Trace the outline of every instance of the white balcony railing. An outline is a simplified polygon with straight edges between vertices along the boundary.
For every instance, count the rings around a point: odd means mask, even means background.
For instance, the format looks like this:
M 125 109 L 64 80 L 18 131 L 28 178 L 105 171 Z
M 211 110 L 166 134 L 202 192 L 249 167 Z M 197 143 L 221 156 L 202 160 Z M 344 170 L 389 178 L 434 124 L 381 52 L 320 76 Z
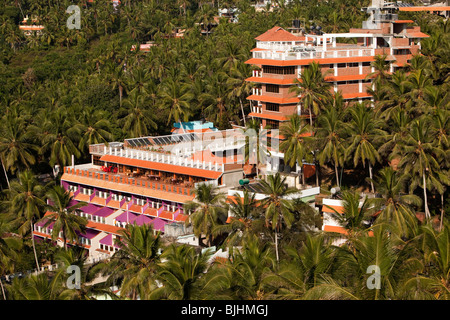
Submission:
M 321 47 L 305 47 L 305 50 L 297 52 L 287 50 L 283 52 L 269 51 L 257 51 L 253 52 L 253 58 L 260 59 L 285 60 L 317 59 L 334 58 L 358 57 L 367 56 L 375 56 L 375 49 L 354 49 L 332 50 L 323 51 Z
M 254 106 L 252 108 L 252 112 L 255 113 L 262 113 L 262 107 Z
M 260 88 L 252 88 L 252 91 L 253 95 L 260 95 L 258 96 L 262 95 L 262 89 Z

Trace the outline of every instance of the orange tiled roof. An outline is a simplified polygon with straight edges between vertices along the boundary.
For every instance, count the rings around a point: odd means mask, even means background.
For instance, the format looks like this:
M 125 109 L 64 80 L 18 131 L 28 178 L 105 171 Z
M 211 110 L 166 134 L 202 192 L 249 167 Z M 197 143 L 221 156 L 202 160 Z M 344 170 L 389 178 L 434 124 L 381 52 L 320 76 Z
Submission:
M 369 93 L 365 92 L 360 92 L 362 93 L 358 93 L 344 94 L 342 95 L 344 99 L 352 99 L 356 98 L 371 97 L 371 95 Z
M 18 29 L 27 30 L 40 30 L 44 29 L 44 26 L 38 26 L 26 25 L 22 25 L 18 27 L 20 28 Z
M 281 104 L 295 104 L 299 102 L 301 100 L 297 97 L 284 98 L 280 97 L 275 97 L 264 95 L 251 95 L 246 99 L 249 100 L 260 101 L 265 102 Z
M 414 21 L 412 20 L 396 20 L 398 21 L 394 21 L 394 23 L 414 23 Z
M 285 121 L 288 119 L 284 116 L 272 114 L 256 113 L 250 113 L 249 116 L 259 118 L 274 120 L 281 121 Z
M 281 85 L 289 85 L 294 83 L 294 79 L 280 79 L 265 77 L 250 77 L 245 80 L 249 82 L 265 83 Z
M 304 37 L 300 37 L 296 36 L 280 27 L 276 26 L 275 26 L 259 36 L 255 38 L 258 41 L 272 41 L 276 42 L 287 41 L 301 41 L 305 39 Z
M 222 171 L 214 171 L 202 169 L 181 166 L 177 165 L 155 162 L 144 160 L 133 159 L 129 158 L 111 155 L 105 155 L 100 158 L 100 161 L 110 162 L 125 165 L 148 169 L 156 170 L 161 171 L 172 173 L 181 174 L 212 179 L 218 179 L 222 175 Z
M 414 32 L 412 33 L 408 33 L 404 34 L 408 37 L 413 38 L 427 38 L 430 36 L 422 32 Z
M 354 75 L 336 76 L 327 76 L 324 78 L 326 82 L 327 81 L 337 81 L 356 80 L 364 80 L 370 74 L 356 74 L 358 75 Z
M 344 212 L 344 208 L 341 206 L 325 205 L 323 205 L 322 210 L 324 212 L 331 213 L 335 213 L 334 209 L 335 210 L 339 213 L 343 213 Z
M 323 230 L 327 232 L 334 232 L 343 234 L 347 235 L 348 234 L 347 230 L 342 227 L 338 226 L 325 225 Z
M 413 7 L 399 7 L 399 11 L 410 11 L 408 12 L 415 11 L 450 11 L 450 6 L 417 6 Z
M 216 156 L 209 150 L 201 150 L 203 151 L 198 151 L 192 155 L 190 159 L 194 160 L 194 162 L 198 160 L 201 162 L 203 161 L 208 162 L 216 163 L 220 164 L 235 163 L 242 160 L 242 156 L 238 156 L 226 157 L 226 156 L 225 152 L 223 157 Z
M 78 183 L 91 186 L 102 188 L 109 190 L 113 190 L 126 193 L 130 193 L 139 195 L 143 195 L 154 198 L 158 199 L 171 201 L 179 203 L 183 203 L 194 199 L 193 195 L 191 196 L 163 191 L 141 186 L 129 184 L 124 184 L 100 179 L 92 178 L 64 173 L 60 180 L 69 182 Z
M 374 61 L 374 56 L 362 56 L 360 57 L 352 57 L 334 58 L 312 59 L 290 60 L 263 59 L 253 58 L 250 59 L 245 62 L 247 64 L 261 65 L 280 66 L 290 66 L 307 65 L 312 62 L 316 62 L 320 64 L 331 64 L 335 63 L 356 62 L 369 62 Z
M 106 224 L 99 223 L 95 222 L 89 220 L 87 225 L 86 226 L 87 228 L 91 228 L 97 230 L 106 232 L 110 233 L 119 234 L 119 231 L 124 229 L 119 227 Z

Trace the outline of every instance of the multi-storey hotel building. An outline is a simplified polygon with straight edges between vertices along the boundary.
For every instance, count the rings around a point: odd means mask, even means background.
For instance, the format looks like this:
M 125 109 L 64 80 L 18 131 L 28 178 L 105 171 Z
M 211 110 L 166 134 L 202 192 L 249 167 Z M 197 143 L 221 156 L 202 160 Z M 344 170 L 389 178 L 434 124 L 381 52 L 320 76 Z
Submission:
M 191 122 L 181 124 L 185 133 L 180 133 L 180 124 L 176 127 L 173 135 L 127 139 L 123 142 L 114 142 L 90 146 L 91 163 L 64 166 L 61 181 L 62 186 L 73 195 L 72 205 L 82 202 L 87 203 L 76 213 L 88 220 L 86 233 L 80 234 L 77 243 L 68 243 L 84 247 L 88 252 L 91 259 L 106 258 L 119 249 L 115 244 L 115 238 L 120 237 L 120 231 L 128 224 L 150 224 L 155 231 L 161 231 L 165 236 L 182 237 L 194 233 L 185 223 L 190 213 L 185 211 L 184 204 L 189 201 L 195 201 L 195 187 L 199 184 L 212 184 L 218 187 L 220 191 L 232 199 L 236 193 L 242 194 L 244 188 L 255 194 L 258 199 L 266 196 L 259 191 L 257 180 L 242 186 L 246 164 L 243 157 L 246 135 L 242 129 L 235 129 L 219 131 L 211 127 L 210 123 Z M 53 224 L 46 225 L 46 219 L 34 225 L 34 236 L 38 240 L 51 238 Z M 319 187 L 315 188 L 303 186 L 295 196 L 307 202 L 314 200 L 314 196 L 320 192 Z M 62 246 L 62 234 L 57 241 Z
M 244 177 L 242 159 L 238 152 L 242 145 L 234 136 L 242 134 L 239 130 L 229 130 L 222 132 L 200 130 L 200 132 L 190 132 L 165 136 L 128 139 L 123 142 L 114 142 L 90 146 L 91 163 L 63 167 L 61 182 L 62 186 L 73 194 L 73 205 L 81 201 L 87 204 L 79 210 L 78 214 L 88 219 L 87 232 L 79 235 L 78 244 L 86 248 L 90 256 L 109 255 L 119 249 L 114 244 L 114 239 L 127 224 L 134 223 L 138 225 L 150 224 L 155 231 L 160 231 L 166 235 L 177 236 L 190 232 L 184 225 L 189 213 L 184 211 L 183 205 L 195 198 L 194 189 L 197 184 L 205 183 L 224 188 L 231 188 L 239 185 L 239 180 Z M 45 220 L 35 225 L 34 234 L 38 239 L 51 238 L 52 224 L 45 226 Z M 62 237 L 57 240 L 62 244 Z
M 294 84 L 294 79 L 298 79 L 312 61 L 318 63 L 325 76 L 325 81 L 332 83 L 332 90 L 341 92 L 345 100 L 356 99 L 360 101 L 372 98 L 367 89 L 373 84 L 369 76 L 375 69 L 370 65 L 377 55 L 386 55 L 386 59 L 390 64 L 390 72 L 394 72 L 407 64 L 413 55 L 418 53 L 420 48 L 420 40 L 428 36 L 420 31 L 420 27 L 414 26 L 412 20 L 399 20 L 398 15 L 393 13 L 397 8 L 385 7 L 383 0 L 374 0 L 371 7 L 365 9 L 370 15 L 369 19 L 363 22 L 362 28 L 351 28 L 348 33 L 335 33 L 313 34 L 293 33 L 276 26 L 256 38 L 256 47 L 252 51 L 252 58 L 245 62 L 256 66 L 252 76 L 246 80 L 256 84 L 251 95 L 246 99 L 250 100 L 251 110 L 250 116 L 261 119 L 263 126 L 269 125 L 273 128 L 278 128 L 281 122 L 286 121 L 288 116 L 293 114 L 306 115 L 307 111 L 299 104 L 300 98 L 288 89 Z

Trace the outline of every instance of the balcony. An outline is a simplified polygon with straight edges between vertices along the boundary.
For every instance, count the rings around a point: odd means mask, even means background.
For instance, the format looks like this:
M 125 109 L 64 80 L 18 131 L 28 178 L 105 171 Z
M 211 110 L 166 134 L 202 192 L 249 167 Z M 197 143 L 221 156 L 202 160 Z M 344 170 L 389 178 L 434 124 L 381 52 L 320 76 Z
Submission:
M 354 45 L 351 45 L 344 49 L 329 48 L 328 50 L 324 51 L 322 46 L 306 47 L 300 47 L 299 51 L 289 51 L 293 48 L 291 45 L 290 50 L 285 50 L 284 52 L 268 51 L 257 51 L 253 52 L 253 58 L 258 59 L 287 60 L 297 60 L 316 59 L 339 58 L 362 57 L 367 57 L 375 55 L 375 49 L 371 48 L 358 48 Z
M 97 169 L 78 169 L 65 167 L 62 181 L 87 185 L 101 189 L 109 190 L 113 190 L 125 193 L 132 193 L 148 197 L 182 203 L 186 201 L 192 200 L 194 196 L 193 191 L 194 181 L 183 181 L 179 178 L 174 178 L 154 175 L 130 177 L 122 173 L 114 174 L 103 172 Z M 77 200 L 106 205 L 110 200 L 112 205 L 116 202 L 117 207 L 120 208 L 122 207 L 116 199 L 110 199 L 99 197 L 94 194 L 80 194 L 79 191 L 74 193 Z
M 261 96 L 262 94 L 262 88 L 252 88 L 252 92 L 254 96 L 255 95 Z

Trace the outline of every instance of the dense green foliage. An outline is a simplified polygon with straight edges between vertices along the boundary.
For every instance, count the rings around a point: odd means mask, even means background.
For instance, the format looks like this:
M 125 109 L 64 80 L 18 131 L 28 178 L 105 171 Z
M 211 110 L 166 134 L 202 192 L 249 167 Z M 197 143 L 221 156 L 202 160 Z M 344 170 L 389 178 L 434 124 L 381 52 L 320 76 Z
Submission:
M 191 222 L 197 235 L 205 237 L 207 243 L 223 247 L 241 245 L 243 250 L 231 250 L 229 259 L 208 264 L 210 253 L 200 254 L 188 246 L 168 246 L 148 227 L 128 226 L 121 239 L 122 249 L 109 261 L 82 268 L 82 287 L 79 291 L 64 287 L 68 275 L 61 271 L 1 283 L 1 299 L 88 299 L 105 292 L 115 298 L 174 299 L 444 299 L 450 298 L 449 253 L 450 236 L 448 191 L 449 181 L 449 72 L 450 45 L 448 21 L 431 14 L 402 13 L 402 18 L 414 19 L 430 37 L 422 41 L 422 55 L 414 56 L 407 70 L 389 73 L 383 56 L 374 61 L 374 108 L 365 104 L 346 105 L 339 94 L 331 96 L 324 89 L 323 79 L 311 67 L 295 90 L 305 93 L 304 109 L 310 112 L 307 119 L 292 118 L 281 130 L 288 138 L 284 146 L 292 164 L 308 155 L 321 167 L 316 182 L 325 185 L 339 185 L 344 189 L 345 213 L 339 216 L 341 225 L 348 231 L 345 245 L 332 246 L 333 235 L 320 233 L 320 217 L 305 203 L 282 198 L 291 192 L 280 176 L 269 176 L 263 185 L 269 197 L 259 202 L 247 194 L 234 203 L 226 204 L 216 190 L 203 187 L 198 202 L 191 204 Z M 33 226 L 49 210 L 62 213 L 57 227 L 69 239 L 75 239 L 75 231 L 84 229 L 85 221 L 64 212 L 71 196 L 53 184 L 41 185 L 35 177 L 51 172 L 53 165 L 66 166 L 74 154 L 78 163 L 89 161 L 87 147 L 92 144 L 138 136 L 169 133 L 174 122 L 206 118 L 223 130 L 233 123 L 244 125 L 249 110 L 247 99 L 252 86 L 245 81 L 253 68 L 245 63 L 255 45 L 254 38 L 275 25 L 290 27 L 293 19 L 300 19 L 306 26 L 321 25 L 324 32 L 345 32 L 351 27 L 358 27 L 365 18 L 360 8 L 368 5 L 369 0 L 295 1 L 288 5 L 280 0 L 278 9 L 256 11 L 250 0 L 220 1 L 222 7 L 236 5 L 240 11 L 238 23 L 230 23 L 223 19 L 207 35 L 201 31 L 210 29 L 217 14 L 217 3 L 189 0 L 124 1 L 115 11 L 109 0 L 81 1 L 81 29 L 69 30 L 66 26 L 68 1 L 9 0 L 0 10 L 0 156 L 6 177 L 0 205 L 0 276 L 28 270 L 46 263 L 60 262 L 64 265 L 83 265 L 84 257 L 72 247 L 61 249 L 46 243 L 34 243 L 30 237 Z M 18 27 L 26 14 L 44 27 L 42 35 L 24 36 Z M 381 289 L 371 290 L 366 285 L 371 264 L 381 269 Z M 358 211 L 358 194 L 363 188 L 378 195 Z M 100 273 L 111 275 L 106 287 L 88 285 Z M 148 53 L 131 49 L 149 41 L 155 44 Z M 225 224 L 224 214 L 229 207 L 236 218 Z M 113 285 L 123 285 L 119 297 L 107 289 Z M 417 211 L 424 211 L 426 219 L 421 222 L 415 217 Z M 176 29 L 185 30 L 182 38 L 173 37 Z M 247 128 L 256 125 L 247 119 Z

